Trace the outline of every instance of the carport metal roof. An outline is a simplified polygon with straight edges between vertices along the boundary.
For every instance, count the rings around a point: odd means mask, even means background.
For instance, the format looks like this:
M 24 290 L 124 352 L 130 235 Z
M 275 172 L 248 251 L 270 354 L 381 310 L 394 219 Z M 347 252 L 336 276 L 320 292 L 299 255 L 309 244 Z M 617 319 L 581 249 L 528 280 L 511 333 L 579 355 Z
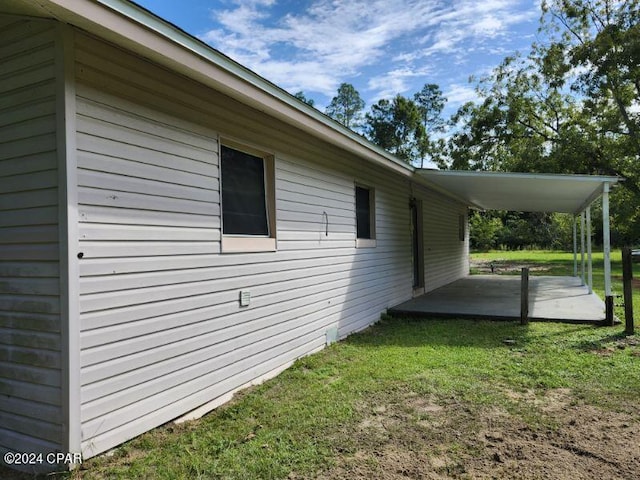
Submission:
M 609 190 L 621 179 L 613 176 L 571 175 L 460 171 L 446 171 L 419 169 L 415 173 L 426 183 L 442 193 L 452 195 L 469 206 L 483 210 L 500 210 L 538 212 L 558 212 L 580 215 L 581 273 L 583 284 L 588 284 L 590 294 L 592 289 L 591 229 L 590 205 L 602 195 L 603 240 L 605 293 L 607 300 L 607 320 L 613 322 L 613 300 L 611 286 L 610 239 L 609 216 Z M 577 245 L 576 224 L 574 220 L 574 275 L 577 275 Z M 587 243 L 588 257 L 588 283 L 585 277 L 585 238 Z M 585 236 L 585 219 L 587 231 Z
M 438 190 L 452 194 L 472 207 L 484 210 L 501 210 L 539 212 L 556 212 L 578 214 L 582 212 L 605 191 L 605 186 L 615 184 L 619 181 L 619 177 L 607 176 L 539 174 L 462 171 L 445 171 L 421 169 L 415 172 Z

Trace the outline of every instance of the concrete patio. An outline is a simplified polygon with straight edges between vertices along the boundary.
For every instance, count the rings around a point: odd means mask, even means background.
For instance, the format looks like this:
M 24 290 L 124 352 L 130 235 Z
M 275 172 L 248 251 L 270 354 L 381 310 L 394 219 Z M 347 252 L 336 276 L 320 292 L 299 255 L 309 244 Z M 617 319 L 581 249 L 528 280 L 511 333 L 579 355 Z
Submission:
M 520 276 L 474 275 L 466 277 L 389 309 L 388 313 L 397 316 L 449 317 L 463 318 L 484 318 L 502 320 L 520 319 Z M 529 280 L 529 318 L 533 321 L 560 321 L 574 323 L 597 323 L 605 320 L 605 304 L 595 293 L 589 294 L 587 287 L 582 285 L 579 277 L 533 276 Z

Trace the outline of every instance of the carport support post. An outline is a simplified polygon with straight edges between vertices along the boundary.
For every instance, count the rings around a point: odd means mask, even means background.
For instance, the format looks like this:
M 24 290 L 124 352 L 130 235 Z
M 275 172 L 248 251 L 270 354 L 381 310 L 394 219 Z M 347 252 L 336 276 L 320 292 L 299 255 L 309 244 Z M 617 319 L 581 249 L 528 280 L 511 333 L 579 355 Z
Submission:
M 585 272 L 585 214 L 583 210 L 580 215 L 580 228 L 581 262 L 581 279 L 582 285 L 586 285 Z
M 606 312 L 605 320 L 607 324 L 612 326 L 614 323 L 613 306 L 613 301 L 611 281 L 611 261 L 610 256 L 611 252 L 610 241 L 609 196 L 610 187 L 609 183 L 604 183 L 603 187 L 602 204 L 603 228 L 603 241 L 604 263 L 605 300 Z
M 575 214 L 573 217 L 573 251 L 574 265 L 573 276 L 577 278 L 577 218 Z
M 593 276 L 592 253 L 592 243 L 591 238 L 592 234 L 591 213 L 591 209 L 589 205 L 586 210 L 587 232 L 587 246 L 588 268 L 588 273 L 587 282 L 589 294 L 593 293 Z

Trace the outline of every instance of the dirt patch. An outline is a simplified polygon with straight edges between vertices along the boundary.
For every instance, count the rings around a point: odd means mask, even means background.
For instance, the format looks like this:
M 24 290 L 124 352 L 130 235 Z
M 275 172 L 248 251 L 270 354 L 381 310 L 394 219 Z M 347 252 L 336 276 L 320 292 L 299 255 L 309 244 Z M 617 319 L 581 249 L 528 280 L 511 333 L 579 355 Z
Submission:
M 365 479 L 391 480 L 412 479 L 434 480 L 453 479 L 545 479 L 590 480 L 595 478 L 637 479 L 640 469 L 640 405 L 636 404 L 624 412 L 611 411 L 580 403 L 571 390 L 563 388 L 540 391 L 529 389 L 518 391 L 502 386 L 496 388 L 504 394 L 504 403 L 478 406 L 453 397 L 446 398 L 403 391 L 389 393 L 361 401 L 356 407 L 362 421 L 336 435 L 334 466 L 310 477 L 292 473 L 290 479 L 352 480 Z M 0 478 L 24 479 L 36 477 L 11 472 L 0 468 Z
M 470 263 L 471 271 L 478 274 L 504 274 L 509 275 L 521 273 L 522 268 L 528 268 L 531 273 L 535 272 L 543 274 L 549 272 L 553 269 L 549 266 L 523 262 L 504 260 L 489 260 L 477 259 L 471 258 Z
M 640 468 L 640 409 L 626 413 L 606 411 L 590 405 L 578 405 L 569 389 L 555 389 L 538 396 L 531 390 L 523 392 L 506 391 L 506 397 L 528 410 L 537 412 L 542 421 L 525 422 L 520 416 L 502 407 L 471 408 L 454 399 L 436 401 L 432 398 L 422 398 L 413 394 L 407 396 L 403 402 L 368 405 L 368 414 L 355 431 L 345 433 L 356 448 L 336 459 L 338 465 L 314 478 L 329 479 L 472 479 L 482 478 L 503 479 L 533 479 L 548 478 L 572 480 L 602 478 L 636 479 Z
M 479 440 L 484 446 L 482 456 L 465 459 L 464 466 L 470 478 L 483 477 L 489 474 L 494 478 L 565 478 L 570 479 L 613 478 L 636 478 L 640 463 L 640 449 L 636 438 L 640 431 L 637 420 L 628 415 L 605 412 L 590 406 L 562 407 L 556 411 L 555 420 L 558 425 L 553 429 L 533 429 L 513 418 L 496 426 L 493 431 L 481 433 Z
M 616 336 L 616 338 L 605 340 L 607 341 L 589 342 L 582 345 L 582 350 L 604 357 L 610 357 L 617 352 L 615 351 L 626 350 L 633 356 L 640 356 L 640 338 L 633 336 Z

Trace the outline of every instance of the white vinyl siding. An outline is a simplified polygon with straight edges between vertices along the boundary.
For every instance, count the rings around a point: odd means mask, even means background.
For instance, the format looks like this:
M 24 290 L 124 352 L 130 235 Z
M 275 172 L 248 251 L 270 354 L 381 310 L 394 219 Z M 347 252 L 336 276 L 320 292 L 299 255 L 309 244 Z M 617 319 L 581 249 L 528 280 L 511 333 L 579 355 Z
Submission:
M 430 291 L 454 281 L 469 274 L 468 233 L 468 228 L 465 228 L 465 239 L 461 242 L 459 237 L 460 215 L 464 216 L 465 226 L 467 221 L 467 207 L 440 194 L 432 192 L 427 192 L 423 205 L 425 291 Z
M 337 328 L 341 337 L 374 323 L 384 309 L 411 298 L 411 254 L 408 211 L 407 182 L 221 95 L 87 37 L 78 36 L 77 53 L 78 131 L 80 266 L 82 425 L 84 455 L 91 456 L 224 395 L 324 346 L 327 328 Z M 275 154 L 276 211 L 278 252 L 220 254 L 220 212 L 218 154 L 219 135 Z M 354 181 L 376 188 L 376 249 L 356 250 Z M 238 301 L 240 289 L 251 291 L 251 305 L 241 308 Z
M 62 450 L 61 367 L 61 340 L 58 209 L 58 175 L 56 143 L 55 23 L 46 21 L 32 21 L 0 16 L 0 164 L 0 378 L 0 453 L 9 450 L 20 452 L 49 452 Z

